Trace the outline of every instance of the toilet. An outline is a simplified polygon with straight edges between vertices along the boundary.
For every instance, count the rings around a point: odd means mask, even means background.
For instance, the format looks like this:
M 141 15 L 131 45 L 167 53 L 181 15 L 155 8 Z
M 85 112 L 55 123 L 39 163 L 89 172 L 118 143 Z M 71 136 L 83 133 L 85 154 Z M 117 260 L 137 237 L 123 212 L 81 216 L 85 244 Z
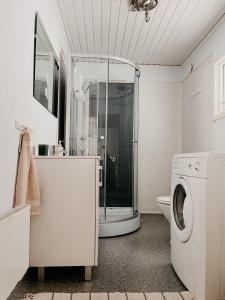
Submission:
M 161 196 L 157 198 L 157 202 L 159 206 L 160 209 L 165 217 L 168 221 L 169 223 L 170 221 L 170 196 Z

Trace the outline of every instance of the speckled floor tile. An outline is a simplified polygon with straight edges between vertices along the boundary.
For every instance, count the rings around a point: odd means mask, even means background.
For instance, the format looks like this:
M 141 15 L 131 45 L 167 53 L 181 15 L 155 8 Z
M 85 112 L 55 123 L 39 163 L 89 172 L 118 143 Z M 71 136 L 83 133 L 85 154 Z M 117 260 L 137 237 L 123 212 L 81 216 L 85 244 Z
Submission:
M 141 228 L 137 231 L 128 235 L 117 237 L 100 239 L 99 244 L 99 263 L 98 267 L 93 268 L 93 276 L 92 281 L 86 283 L 83 279 L 83 268 L 46 268 L 46 281 L 42 283 L 36 281 L 37 273 L 36 269 L 30 269 L 22 280 L 17 286 L 11 295 L 8 300 L 14 300 L 23 299 L 24 295 L 31 293 L 50 292 L 67 293 L 104 292 L 180 292 L 186 290 L 176 275 L 170 262 L 170 235 L 169 224 L 162 215 L 143 214 L 141 217 Z

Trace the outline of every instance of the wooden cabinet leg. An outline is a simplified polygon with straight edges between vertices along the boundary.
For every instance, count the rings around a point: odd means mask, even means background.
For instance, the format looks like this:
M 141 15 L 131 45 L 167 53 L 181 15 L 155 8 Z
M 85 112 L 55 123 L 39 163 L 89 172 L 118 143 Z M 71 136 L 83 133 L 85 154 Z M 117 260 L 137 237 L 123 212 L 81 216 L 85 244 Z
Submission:
M 45 279 L 45 267 L 38 267 L 38 281 L 39 281 L 43 282 Z
M 90 266 L 85 266 L 85 281 L 90 281 L 92 278 L 92 267 Z

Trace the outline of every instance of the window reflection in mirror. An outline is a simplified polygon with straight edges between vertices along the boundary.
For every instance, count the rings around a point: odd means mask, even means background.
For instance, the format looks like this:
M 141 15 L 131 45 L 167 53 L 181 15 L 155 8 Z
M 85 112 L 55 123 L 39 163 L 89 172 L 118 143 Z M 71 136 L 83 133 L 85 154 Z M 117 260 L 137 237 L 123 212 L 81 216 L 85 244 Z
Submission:
M 58 83 L 59 69 L 56 56 L 54 50 L 48 37 L 38 14 L 37 12 L 35 20 L 35 49 L 34 62 L 34 73 L 33 94 L 34 98 L 38 100 L 44 107 L 50 111 L 53 115 L 57 117 L 58 101 Z

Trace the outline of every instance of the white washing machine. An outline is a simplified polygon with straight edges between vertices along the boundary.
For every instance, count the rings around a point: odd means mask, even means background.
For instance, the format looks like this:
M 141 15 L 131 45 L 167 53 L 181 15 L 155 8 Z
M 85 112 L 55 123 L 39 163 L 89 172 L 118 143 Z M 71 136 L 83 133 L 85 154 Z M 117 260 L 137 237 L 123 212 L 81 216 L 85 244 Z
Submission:
M 191 293 L 195 296 L 197 300 L 220 300 L 225 299 L 225 153 L 215 153 L 197 153 L 177 155 L 173 158 L 172 173 L 171 200 L 171 258 L 174 269 L 181 280 Z

